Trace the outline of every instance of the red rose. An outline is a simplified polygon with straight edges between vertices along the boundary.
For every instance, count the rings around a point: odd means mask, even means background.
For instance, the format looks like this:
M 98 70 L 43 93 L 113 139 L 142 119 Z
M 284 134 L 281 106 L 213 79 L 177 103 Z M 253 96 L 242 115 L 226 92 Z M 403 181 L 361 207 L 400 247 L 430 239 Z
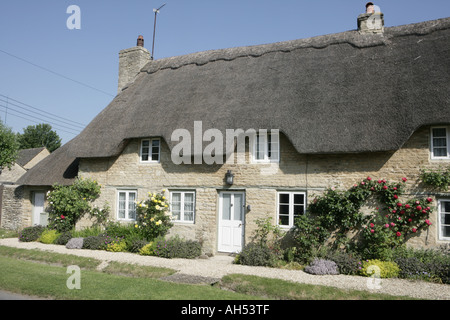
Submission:
M 412 232 L 415 233 L 417 232 L 417 229 L 416 228 L 412 228 Z
M 412 219 L 410 218 L 409 217 L 408 222 L 412 222 Z
M 375 232 L 374 229 L 371 229 L 370 232 L 373 233 Z
M 372 223 L 370 223 L 370 227 L 373 228 L 374 226 L 374 224 Z
M 428 212 L 426 210 L 422 210 L 422 213 L 426 214 Z
M 65 216 L 63 215 L 61 215 L 61 219 L 65 219 Z
M 407 178 L 403 177 L 402 180 L 404 182 L 408 181 L 407 180 Z
M 405 206 L 406 209 L 409 209 L 410 207 L 409 203 L 408 205 L 407 203 Z
M 398 196 L 396 195 L 394 195 L 394 199 L 398 199 Z
M 385 184 L 383 187 L 384 190 L 388 189 L 388 188 Z
M 372 180 L 371 177 L 367 177 L 367 180 L 370 181 Z
M 430 198 L 427 198 L 427 201 L 430 203 L 433 201 L 432 198 L 428 197 Z
M 397 237 L 400 237 L 401 235 L 400 231 L 399 233 L 398 231 L 396 234 Z
M 398 208 L 399 207 L 402 207 L 402 204 L 401 203 L 397 203 Z
M 416 208 L 419 212 L 420 210 L 421 212 L 422 208 L 421 206 L 417 206 Z

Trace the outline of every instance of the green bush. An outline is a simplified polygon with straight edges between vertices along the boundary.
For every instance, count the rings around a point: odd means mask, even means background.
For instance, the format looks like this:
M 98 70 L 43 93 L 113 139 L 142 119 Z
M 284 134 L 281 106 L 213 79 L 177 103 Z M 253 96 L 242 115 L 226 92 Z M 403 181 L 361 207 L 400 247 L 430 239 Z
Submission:
M 125 239 L 127 247 L 126 248 L 127 251 L 133 253 L 139 253 L 140 250 L 149 243 L 148 241 L 138 238 L 130 238 L 132 239 L 127 238 Z
M 248 243 L 239 254 L 235 262 L 245 265 L 256 266 L 274 266 L 276 262 L 276 257 L 270 249 L 266 246 L 256 243 Z
M 381 278 L 394 278 L 399 276 L 400 269 L 398 265 L 394 262 L 377 260 L 376 258 L 371 260 L 367 260 L 362 262 L 361 268 L 359 272 L 362 276 L 370 277 L 373 276 Z
M 155 243 L 151 242 L 145 245 L 141 248 L 139 250 L 139 254 L 142 255 L 149 256 L 154 254 L 154 244 Z
M 62 245 L 66 245 L 69 240 L 73 237 L 71 231 L 68 231 L 60 233 L 58 238 L 56 239 L 55 244 Z
M 167 240 L 163 237 L 159 237 L 152 242 L 148 245 L 144 246 L 140 251 L 141 254 L 148 255 L 152 255 L 165 258 L 179 258 L 192 259 L 197 257 L 201 255 L 201 245 L 198 241 L 188 240 L 184 240 L 177 236 L 175 236 Z
M 291 259 L 302 264 L 306 264 L 312 261 L 312 260 L 320 250 L 328 236 L 328 232 L 321 226 L 318 220 L 305 215 L 302 215 L 296 219 L 294 223 L 293 238 L 295 242 L 295 250 L 291 250 L 289 253 Z
M 39 239 L 39 241 L 45 244 L 54 244 L 59 237 L 61 235 L 55 230 L 49 229 L 45 229 L 42 233 Z
M 98 250 L 105 250 L 106 248 L 106 236 L 102 235 L 99 235 L 95 236 L 89 236 L 84 238 L 83 245 L 83 249 Z
M 20 242 L 28 242 L 37 241 L 46 228 L 40 225 L 29 227 L 28 227 L 19 232 L 19 237 L 18 237 Z
M 343 252 L 344 251 L 333 251 L 326 254 L 326 259 L 332 260 L 337 264 L 338 268 L 340 274 L 351 275 L 356 275 L 359 271 L 358 267 L 361 265 L 357 264 L 361 261 L 359 256 L 355 254 Z
M 107 243 L 106 249 L 107 251 L 116 252 L 125 252 L 127 248 L 127 245 L 125 241 L 123 240 L 116 242 L 108 244 Z

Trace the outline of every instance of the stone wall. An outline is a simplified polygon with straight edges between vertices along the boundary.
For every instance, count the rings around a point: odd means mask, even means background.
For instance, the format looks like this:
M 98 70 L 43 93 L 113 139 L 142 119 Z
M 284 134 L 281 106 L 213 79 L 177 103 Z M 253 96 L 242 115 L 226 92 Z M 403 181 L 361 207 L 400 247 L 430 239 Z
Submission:
M 82 159 L 80 163 L 80 176 L 97 180 L 102 186 L 102 194 L 97 204 L 101 206 L 106 200 L 111 206 L 111 219 L 116 219 L 117 189 L 138 190 L 138 200 L 144 200 L 148 192 L 159 192 L 163 189 L 172 190 L 194 190 L 196 194 L 195 224 L 176 223 L 170 234 L 179 234 L 187 238 L 202 240 L 205 251 L 215 253 L 217 246 L 218 211 L 219 191 L 232 190 L 246 191 L 246 205 L 251 205 L 251 210 L 246 213 L 245 224 L 245 240 L 249 242 L 256 227 L 255 222 L 257 218 L 272 217 L 275 224 L 277 213 L 277 191 L 306 191 L 308 203 L 327 188 L 334 187 L 341 189 L 348 189 L 354 184 L 369 176 L 375 179 L 385 179 L 391 181 L 401 181 L 402 177 L 408 177 L 406 197 L 412 197 L 425 194 L 434 198 L 436 194 L 421 185 L 419 179 L 420 168 L 438 167 L 442 162 L 430 160 L 429 142 L 431 129 L 427 127 L 417 131 L 401 149 L 395 152 L 382 152 L 358 154 L 310 155 L 299 155 L 285 136 L 281 135 L 281 162 L 277 164 L 255 164 L 248 160 L 246 164 L 202 165 L 176 165 L 172 163 L 167 145 L 162 141 L 161 159 L 160 163 L 141 163 L 139 157 L 140 139 L 130 141 L 120 156 L 108 159 Z M 428 232 L 412 242 L 416 245 L 427 246 L 439 244 L 437 237 L 437 209 L 430 220 L 434 223 Z M 226 186 L 224 177 L 228 169 L 235 175 L 235 182 L 232 187 Z M 371 211 L 373 204 L 367 203 L 367 210 Z M 247 151 L 247 160 L 251 157 Z
M 5 229 L 14 230 L 20 230 L 22 227 L 23 212 L 22 201 L 24 194 L 24 188 L 16 185 L 3 185 L 3 188 L 0 188 L 0 191 L 2 191 L 1 204 L 2 208 L 1 212 L 0 227 Z

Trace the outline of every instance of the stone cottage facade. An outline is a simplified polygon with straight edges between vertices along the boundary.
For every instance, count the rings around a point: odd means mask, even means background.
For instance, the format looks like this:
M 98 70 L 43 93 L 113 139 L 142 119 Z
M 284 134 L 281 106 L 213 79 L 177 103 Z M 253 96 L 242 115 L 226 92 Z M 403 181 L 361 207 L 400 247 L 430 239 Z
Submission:
M 432 227 L 410 243 L 417 246 L 433 246 L 450 241 L 450 190 L 437 192 L 424 186 L 419 177 L 421 169 L 450 165 L 450 100 L 448 86 L 450 82 L 450 18 L 403 26 L 385 28 L 378 32 L 348 31 L 342 33 L 266 45 L 210 51 L 147 62 L 142 69 L 140 61 L 123 61 L 123 59 L 149 59 L 143 46 L 121 51 L 120 64 L 126 67 L 126 79 L 119 79 L 119 94 L 88 126 L 80 135 L 59 149 L 19 180 L 24 187 L 23 226 L 29 225 L 33 193 L 47 191 L 53 183 L 70 184 L 77 177 L 94 179 L 102 185 L 98 205 L 108 202 L 111 207 L 111 219 L 125 222 L 134 222 L 136 201 L 144 200 L 149 192 L 165 191 L 175 223 L 170 233 L 202 241 L 204 253 L 237 252 L 251 240 L 258 219 L 268 217 L 287 231 L 292 227 L 295 217 L 305 213 L 309 202 L 329 188 L 347 189 L 367 177 L 397 181 L 407 176 L 405 197 L 424 195 L 432 197 L 436 206 L 432 218 Z M 133 73 L 132 66 L 140 66 Z

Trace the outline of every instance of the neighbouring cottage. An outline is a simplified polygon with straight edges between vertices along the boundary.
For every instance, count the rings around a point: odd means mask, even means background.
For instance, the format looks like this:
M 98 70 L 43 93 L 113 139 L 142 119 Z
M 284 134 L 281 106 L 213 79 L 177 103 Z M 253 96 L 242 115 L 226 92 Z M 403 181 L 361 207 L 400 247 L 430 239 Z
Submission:
M 358 18 L 358 30 L 272 44 L 210 51 L 152 61 L 140 37 L 137 46 L 120 52 L 119 94 L 86 128 L 81 134 L 57 150 L 18 180 L 24 191 L 22 227 L 38 222 L 32 219 L 33 196 L 46 191 L 55 183 L 70 184 L 78 177 L 95 179 L 102 185 L 99 205 L 106 201 L 111 205 L 111 219 L 125 222 L 134 221 L 136 201 L 146 199 L 148 192 L 160 192 L 165 189 L 175 221 L 170 233 L 202 241 L 204 253 L 239 251 L 250 240 L 258 218 L 268 217 L 285 229 L 291 228 L 295 217 L 304 214 L 309 202 L 329 187 L 345 189 L 367 177 L 397 181 L 406 176 L 407 196 L 424 195 L 433 198 L 436 208 L 431 218 L 434 225 L 411 244 L 418 246 L 433 246 L 450 241 L 450 192 L 437 192 L 426 188 L 419 180 L 420 169 L 450 165 L 450 18 L 385 28 L 382 14 L 369 11 Z M 243 153 L 233 152 L 244 147 Z M 240 140 L 246 133 L 250 138 Z
M 13 166 L 9 169 L 6 168 L 0 171 L 0 228 L 17 229 L 21 228 L 23 224 L 22 217 L 23 187 L 18 185 L 16 183 L 25 173 L 50 154 L 47 148 L 43 147 L 39 148 L 35 148 L 19 150 L 17 159 Z M 41 211 L 34 210 L 34 215 L 37 221 L 41 223 L 45 222 L 45 215 L 41 216 L 45 199 L 44 194 L 39 197 L 36 197 L 37 203 L 36 204 L 40 203 L 42 206 Z

